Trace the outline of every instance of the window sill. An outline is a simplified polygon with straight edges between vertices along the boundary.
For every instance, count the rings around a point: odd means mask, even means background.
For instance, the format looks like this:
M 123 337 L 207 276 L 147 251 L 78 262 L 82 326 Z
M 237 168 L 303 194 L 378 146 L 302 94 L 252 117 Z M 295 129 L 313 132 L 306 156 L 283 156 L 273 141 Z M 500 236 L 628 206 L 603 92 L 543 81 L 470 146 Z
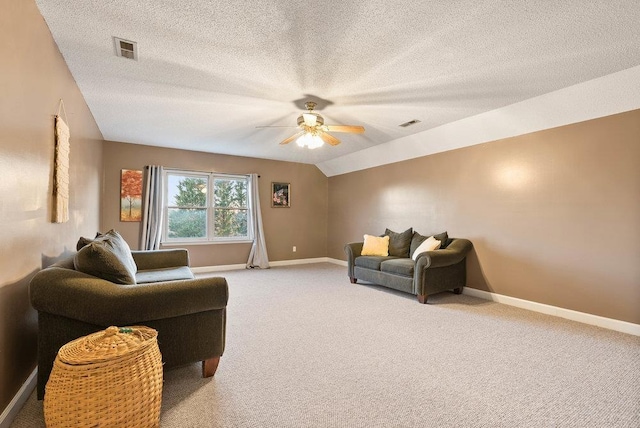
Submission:
M 161 242 L 161 247 L 173 247 L 180 246 L 178 247 L 191 246 L 209 245 L 228 244 L 252 244 L 254 240 L 230 240 L 226 241 L 181 241 Z

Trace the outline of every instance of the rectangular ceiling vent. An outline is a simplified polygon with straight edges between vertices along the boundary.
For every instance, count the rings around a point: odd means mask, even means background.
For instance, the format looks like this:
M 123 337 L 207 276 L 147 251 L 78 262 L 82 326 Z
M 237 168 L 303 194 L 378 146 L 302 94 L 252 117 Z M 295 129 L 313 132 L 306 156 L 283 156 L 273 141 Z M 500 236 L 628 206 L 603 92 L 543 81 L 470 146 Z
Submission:
M 137 43 L 132 41 L 127 40 L 114 37 L 116 52 L 116 56 L 136 60 L 138 59 L 137 47 Z
M 414 125 L 421 122 L 420 120 L 415 119 L 410 121 L 409 121 L 399 125 L 401 127 L 407 127 L 413 125 Z

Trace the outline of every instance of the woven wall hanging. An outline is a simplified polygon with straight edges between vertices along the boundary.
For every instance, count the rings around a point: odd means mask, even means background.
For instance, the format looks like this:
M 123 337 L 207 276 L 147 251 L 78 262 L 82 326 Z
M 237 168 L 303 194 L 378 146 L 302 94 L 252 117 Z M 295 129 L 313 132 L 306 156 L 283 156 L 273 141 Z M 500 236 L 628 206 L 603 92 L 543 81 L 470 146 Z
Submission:
M 53 222 L 58 223 L 63 223 L 69 221 L 69 173 L 70 133 L 69 128 L 66 122 L 66 112 L 64 110 L 64 105 L 61 99 L 58 112 L 55 118 L 55 146 L 54 169 L 53 198 Z M 60 116 L 61 109 L 64 114 L 65 120 Z

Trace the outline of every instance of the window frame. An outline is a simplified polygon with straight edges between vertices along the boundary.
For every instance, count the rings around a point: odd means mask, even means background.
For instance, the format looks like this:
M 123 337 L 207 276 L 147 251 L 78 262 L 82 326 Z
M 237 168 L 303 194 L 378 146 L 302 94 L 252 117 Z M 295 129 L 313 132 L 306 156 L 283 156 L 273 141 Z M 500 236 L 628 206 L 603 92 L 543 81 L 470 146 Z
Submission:
M 253 241 L 252 213 L 253 207 L 253 203 L 251 200 L 251 183 L 250 176 L 245 174 L 232 174 L 196 171 L 173 169 L 165 169 L 163 172 L 163 212 L 162 245 L 187 245 L 229 243 L 245 243 Z M 169 230 L 169 208 L 180 208 L 182 207 L 169 204 L 169 176 L 177 176 L 199 178 L 203 178 L 207 180 L 206 203 L 204 209 L 206 209 L 206 237 L 190 237 L 171 238 L 168 236 Z M 215 236 L 215 210 L 224 207 L 216 207 L 213 195 L 215 193 L 214 184 L 216 179 L 237 180 L 242 180 L 246 182 L 247 190 L 247 199 L 245 208 L 234 208 L 244 210 L 247 212 L 247 232 L 246 236 L 227 237 Z

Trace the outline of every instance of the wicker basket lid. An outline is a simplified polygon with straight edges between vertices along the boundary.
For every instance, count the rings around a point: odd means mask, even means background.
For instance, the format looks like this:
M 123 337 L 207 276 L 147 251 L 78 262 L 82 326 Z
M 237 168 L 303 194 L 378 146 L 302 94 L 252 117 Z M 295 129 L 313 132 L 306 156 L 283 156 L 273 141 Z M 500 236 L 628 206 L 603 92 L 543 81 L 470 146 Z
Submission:
M 145 351 L 149 347 L 156 343 L 157 331 L 150 328 L 141 326 L 123 327 L 119 328 L 115 326 L 111 326 L 104 330 L 79 338 L 68 343 L 61 347 L 58 353 L 58 357 L 62 362 L 72 365 L 79 365 L 90 364 L 118 359 Z

